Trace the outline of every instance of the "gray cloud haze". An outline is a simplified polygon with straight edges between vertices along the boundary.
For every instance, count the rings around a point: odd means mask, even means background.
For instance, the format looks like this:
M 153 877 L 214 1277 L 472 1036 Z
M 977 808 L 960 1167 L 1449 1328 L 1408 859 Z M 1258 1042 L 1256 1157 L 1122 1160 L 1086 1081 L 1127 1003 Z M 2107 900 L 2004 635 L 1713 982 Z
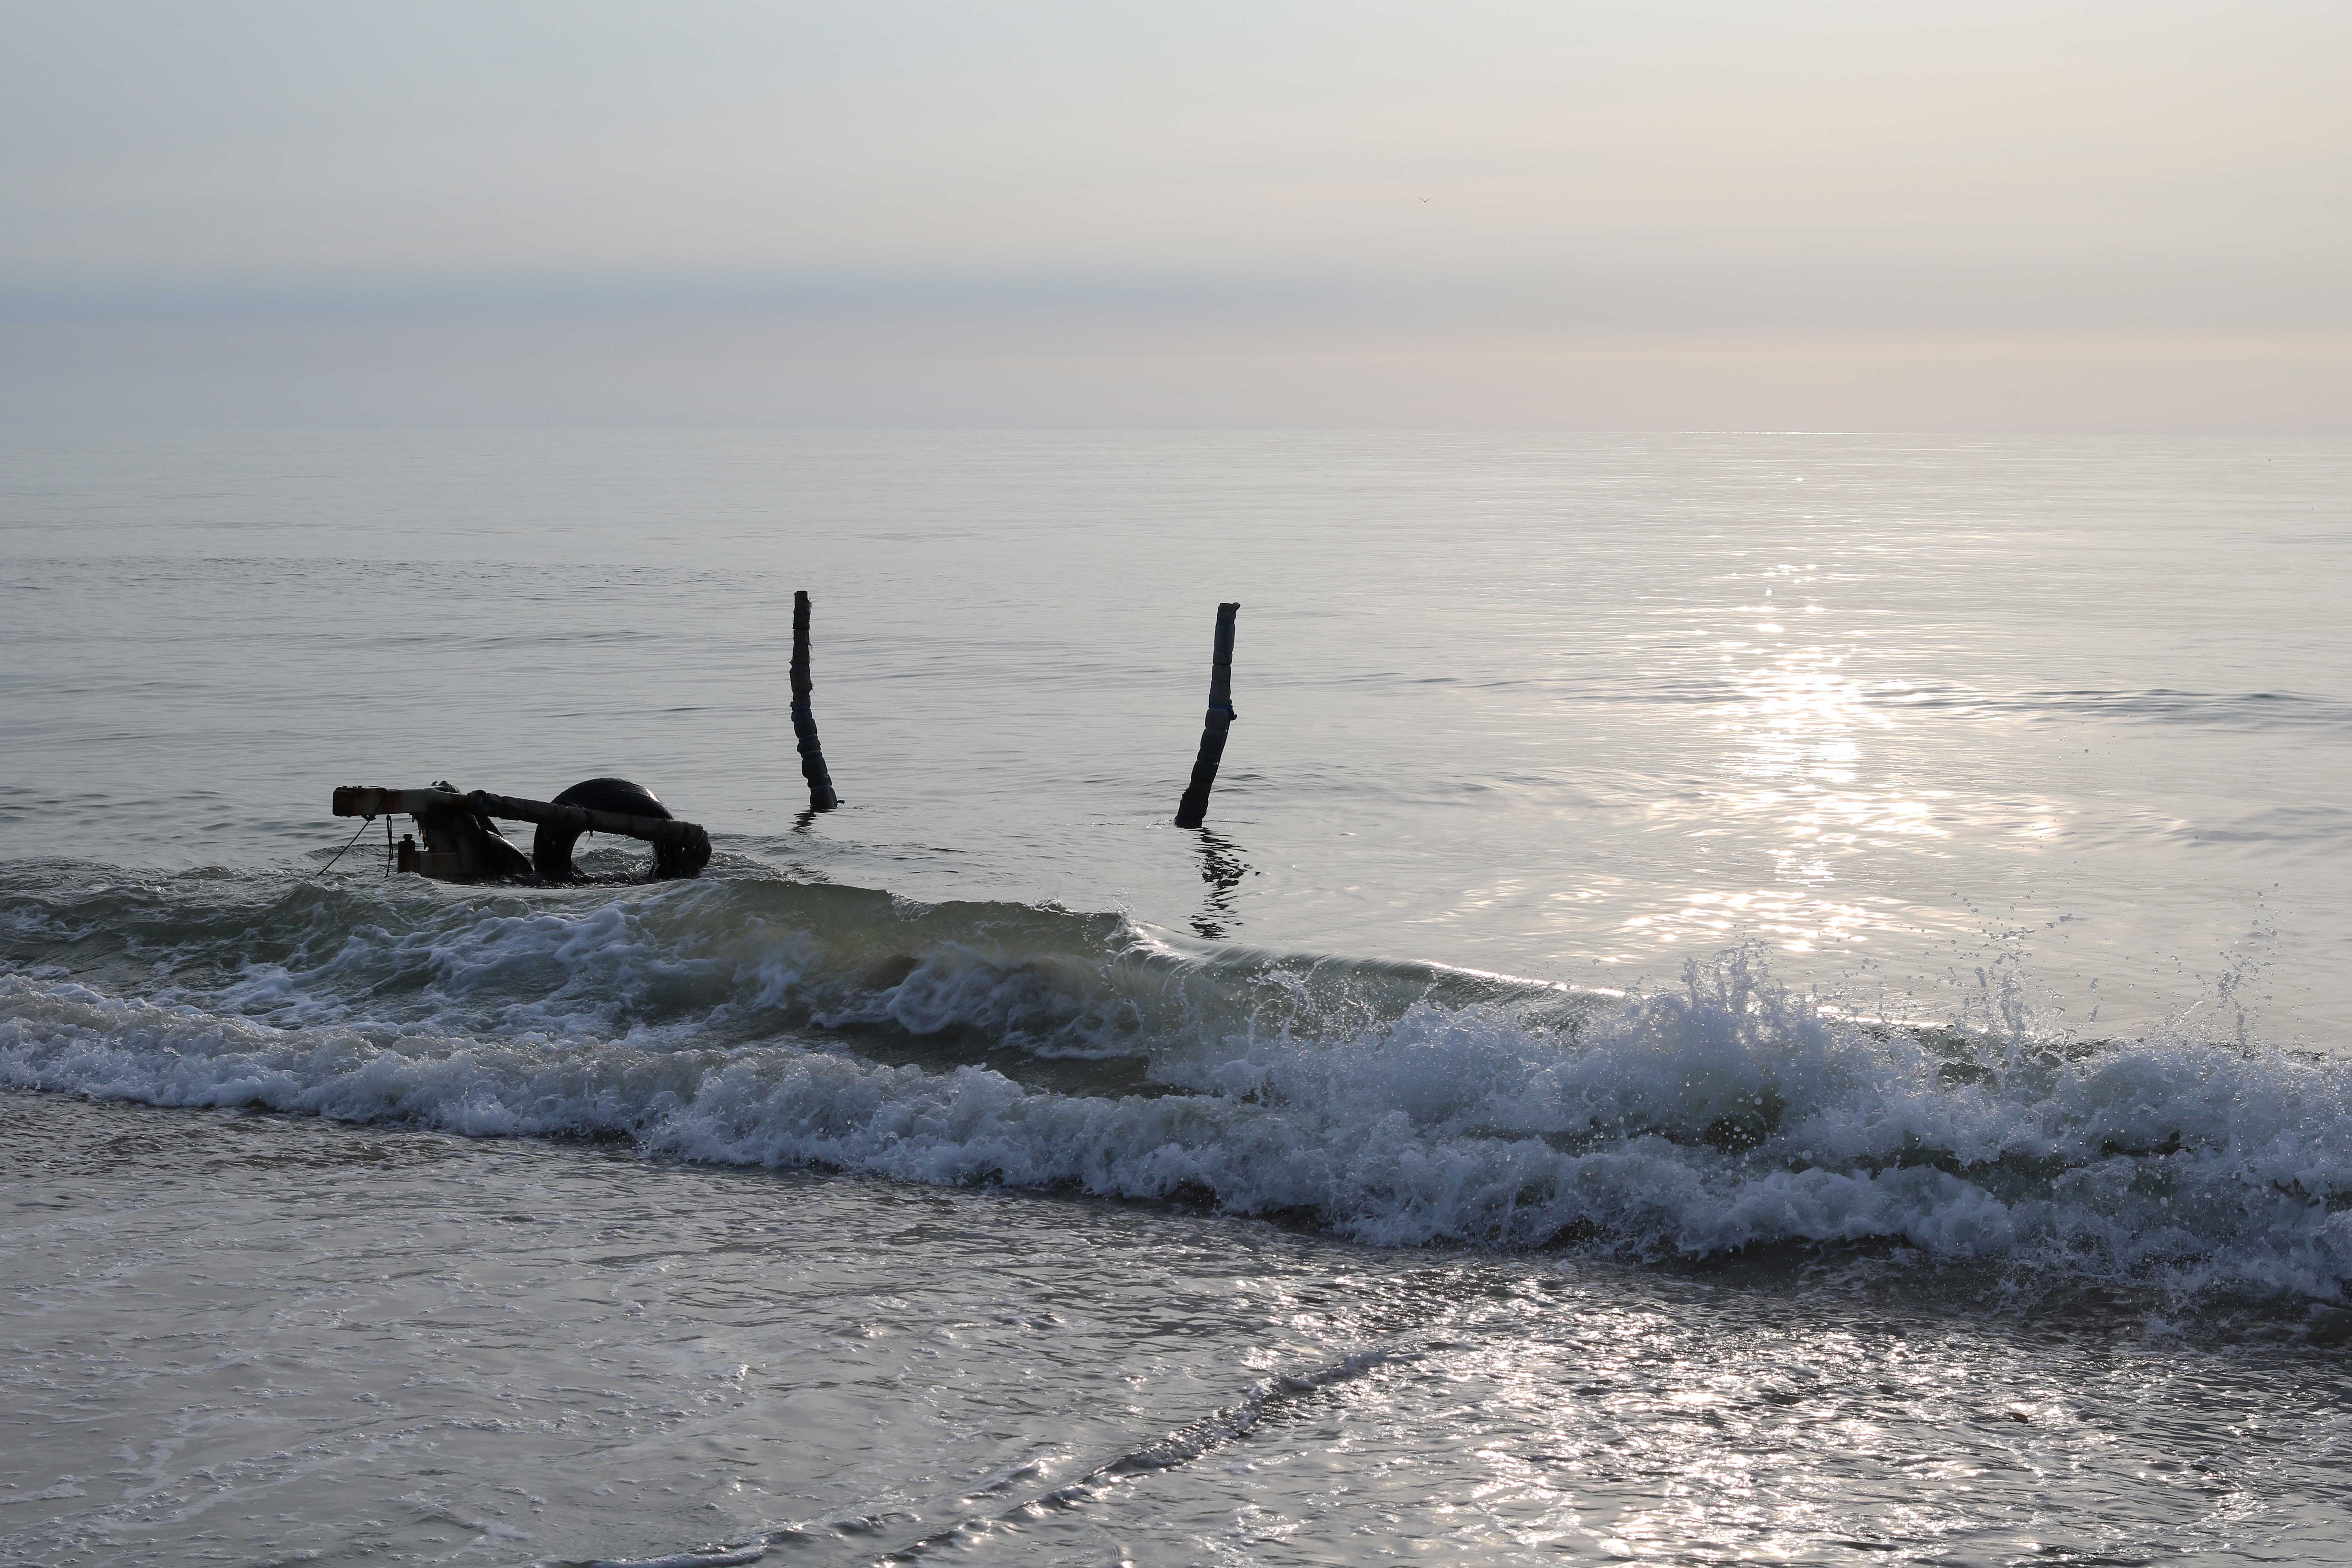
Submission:
M 2347 429 L 2352 418 L 2352 7 L 2338 3 L 1951 4 L 1097 5 L 105 4 L 0 5 L 0 416 L 14 425 L 337 423 L 1473 425 L 1674 427 Z

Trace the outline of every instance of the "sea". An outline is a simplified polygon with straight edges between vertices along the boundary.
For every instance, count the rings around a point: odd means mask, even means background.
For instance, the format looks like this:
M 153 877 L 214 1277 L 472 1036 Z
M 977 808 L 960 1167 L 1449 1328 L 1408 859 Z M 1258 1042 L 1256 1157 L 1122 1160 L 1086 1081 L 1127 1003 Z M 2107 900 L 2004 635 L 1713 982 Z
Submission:
M 0 465 L 0 1563 L 88 1564 L 2352 1563 L 2352 442 L 2315 439 L 1360 433 L 523 431 L 7 436 Z M 332 816 L 336 785 L 454 786 L 540 799 L 600 775 L 642 783 L 716 847 L 699 879 L 655 882 L 635 841 L 584 839 L 583 887 L 455 886 L 392 871 L 391 824 Z M 1201 738 L 1219 604 L 1239 602 L 1231 737 L 1202 827 L 1171 821 Z M 814 713 L 842 806 L 809 811 L 788 688 L 794 592 L 813 596 Z

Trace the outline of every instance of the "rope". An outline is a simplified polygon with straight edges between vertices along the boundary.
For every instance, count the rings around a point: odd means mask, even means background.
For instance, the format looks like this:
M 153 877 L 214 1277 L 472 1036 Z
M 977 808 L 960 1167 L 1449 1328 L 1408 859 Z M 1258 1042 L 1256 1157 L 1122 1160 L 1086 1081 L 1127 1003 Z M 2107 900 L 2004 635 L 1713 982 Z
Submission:
M 314 880 L 325 875 L 350 847 L 356 844 L 358 838 L 373 825 L 373 818 L 362 820 L 358 830 L 347 843 L 322 867 L 310 878 L 305 879 L 305 882 Z

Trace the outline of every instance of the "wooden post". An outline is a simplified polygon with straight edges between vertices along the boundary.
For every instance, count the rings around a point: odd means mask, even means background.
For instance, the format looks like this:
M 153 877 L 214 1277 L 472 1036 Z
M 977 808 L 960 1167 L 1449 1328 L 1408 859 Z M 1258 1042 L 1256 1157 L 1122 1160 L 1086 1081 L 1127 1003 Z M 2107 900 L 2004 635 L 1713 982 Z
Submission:
M 812 688 L 810 657 L 811 601 L 806 591 L 797 591 L 794 597 L 793 653 L 791 665 L 792 718 L 803 770 L 810 793 L 810 810 L 820 812 L 835 809 L 839 803 L 823 755 L 811 705 Z
M 1218 605 L 1211 690 L 1202 741 L 1190 780 L 1174 821 L 1179 827 L 1196 828 L 1202 826 L 1231 725 L 1236 717 L 1231 700 L 1231 668 L 1239 603 L 1224 603 Z

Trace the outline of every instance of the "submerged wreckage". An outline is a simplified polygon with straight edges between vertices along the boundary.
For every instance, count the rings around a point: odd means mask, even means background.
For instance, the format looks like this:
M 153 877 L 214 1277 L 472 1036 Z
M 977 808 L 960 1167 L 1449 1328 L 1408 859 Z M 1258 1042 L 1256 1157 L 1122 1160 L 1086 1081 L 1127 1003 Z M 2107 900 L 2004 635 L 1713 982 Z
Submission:
M 589 832 L 625 836 L 654 846 L 653 879 L 691 879 L 708 864 L 711 852 L 709 836 L 701 825 L 677 820 L 650 791 L 628 780 L 601 777 L 572 785 L 549 803 L 457 788 L 445 781 L 425 790 L 345 786 L 334 790 L 331 809 L 338 817 L 385 818 L 388 841 L 393 816 L 412 816 L 425 839 L 422 847 L 407 834 L 394 849 L 395 869 L 451 882 L 509 881 L 562 885 L 587 880 L 572 865 L 572 853 L 579 837 Z M 496 827 L 498 820 L 535 823 L 533 846 L 528 856 Z
M 333 790 L 332 811 L 338 816 L 383 821 L 389 868 L 453 882 L 502 881 L 556 886 L 590 880 L 574 868 L 571 855 L 579 837 L 589 832 L 625 836 L 653 846 L 652 879 L 694 879 L 709 863 L 712 851 L 708 833 L 701 825 L 677 820 L 652 792 L 628 780 L 602 776 L 575 784 L 549 802 L 458 789 L 446 780 L 424 790 L 349 785 Z M 1201 828 L 1234 717 L 1231 674 L 1238 602 L 1218 605 L 1212 663 L 1210 700 L 1198 754 L 1175 819 L 1179 827 Z M 792 725 L 810 801 L 806 820 L 840 805 L 818 738 L 811 704 L 811 602 L 806 591 L 795 592 L 790 676 Z M 531 851 L 527 855 L 498 829 L 499 820 L 536 824 Z M 394 844 L 391 818 L 412 816 L 425 842 L 410 833 Z M 356 833 L 327 867 L 359 841 Z
M 336 816 L 383 821 L 390 868 L 453 882 L 500 881 L 559 886 L 592 880 L 573 868 L 572 851 L 583 834 L 598 833 L 632 837 L 653 846 L 652 879 L 693 879 L 707 866 L 712 854 L 709 834 L 699 824 L 677 820 L 652 791 L 626 779 L 599 776 L 571 786 L 548 802 L 459 789 L 445 780 L 425 790 L 346 785 L 333 790 L 331 810 Z M 839 804 L 820 745 L 811 706 L 811 600 L 803 590 L 794 595 L 791 679 L 793 726 L 813 813 L 835 809 Z M 528 856 L 498 829 L 498 820 L 536 824 L 534 841 Z M 391 817 L 412 816 L 425 842 L 410 833 L 393 844 Z

